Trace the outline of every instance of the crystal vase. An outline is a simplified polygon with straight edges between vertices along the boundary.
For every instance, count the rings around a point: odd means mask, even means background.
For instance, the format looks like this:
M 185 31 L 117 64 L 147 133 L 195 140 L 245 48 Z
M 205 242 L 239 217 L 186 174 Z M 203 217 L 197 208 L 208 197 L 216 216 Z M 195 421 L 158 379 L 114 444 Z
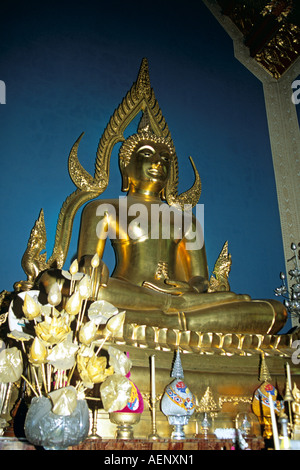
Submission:
M 59 415 L 52 412 L 52 404 L 49 398 L 43 397 L 34 397 L 30 405 L 25 421 L 25 435 L 29 442 L 36 446 L 41 446 L 47 450 L 65 450 L 70 446 L 76 445 L 87 438 L 89 430 L 89 412 L 87 404 L 85 400 L 79 400 L 75 410 L 69 415 Z

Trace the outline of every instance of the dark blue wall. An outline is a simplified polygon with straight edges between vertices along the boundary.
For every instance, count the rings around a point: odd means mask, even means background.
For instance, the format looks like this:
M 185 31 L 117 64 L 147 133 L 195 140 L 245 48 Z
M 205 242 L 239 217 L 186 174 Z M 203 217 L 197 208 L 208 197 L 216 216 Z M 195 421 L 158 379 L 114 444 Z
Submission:
M 67 159 L 71 146 L 83 130 L 85 135 L 80 145 L 79 158 L 84 167 L 93 174 L 95 157 L 98 141 L 112 113 L 135 80 L 143 56 L 149 59 L 151 83 L 172 134 L 179 159 L 181 191 L 190 186 L 193 173 L 186 159 L 192 155 L 201 175 L 203 188 L 200 202 L 205 205 L 205 237 L 210 273 L 224 242 L 228 240 L 233 262 L 230 278 L 232 290 L 259 298 L 274 298 L 273 290 L 279 283 L 279 272 L 284 269 L 284 261 L 276 192 L 262 87 L 259 81 L 234 58 L 232 41 L 201 1 L 124 2 L 113 0 L 109 2 L 87 0 L 83 2 L 17 2 L 2 4 L 0 36 L 0 79 L 6 82 L 6 104 L 0 106 L 1 210 L 0 289 L 12 289 L 13 282 L 25 278 L 20 264 L 30 232 L 40 210 L 44 209 L 48 240 L 47 249 L 49 257 L 52 251 L 57 218 L 62 202 L 75 188 L 68 175 Z M 112 161 L 111 182 L 105 197 L 121 191 L 117 159 Z M 75 221 L 74 232 L 67 267 L 75 253 L 80 216 Z

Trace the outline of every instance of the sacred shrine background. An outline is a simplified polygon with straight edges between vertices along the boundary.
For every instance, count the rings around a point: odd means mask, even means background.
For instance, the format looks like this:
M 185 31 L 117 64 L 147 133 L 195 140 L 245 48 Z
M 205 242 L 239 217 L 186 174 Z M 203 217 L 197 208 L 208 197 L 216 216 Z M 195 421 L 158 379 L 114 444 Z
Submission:
M 150 7 L 134 1 L 129 3 L 114 1 L 103 4 L 90 0 L 83 3 L 55 2 L 42 6 L 36 2 L 19 3 L 18 8 L 4 4 L 0 32 L 0 79 L 6 84 L 5 99 L 0 108 L 1 196 L 2 228 L 1 243 L 0 290 L 12 291 L 15 283 L 25 279 L 21 261 L 33 225 L 43 207 L 47 237 L 47 257 L 51 254 L 54 244 L 57 217 L 63 201 L 75 190 L 67 169 L 68 155 L 76 139 L 84 131 L 78 152 L 79 161 L 87 172 L 93 174 L 97 145 L 110 116 L 132 85 L 144 56 L 148 60 L 151 84 L 175 144 L 179 168 L 179 194 L 191 186 L 194 176 L 185 159 L 191 155 L 200 174 L 202 185 L 200 203 L 204 205 L 204 237 L 210 275 L 225 241 L 233 260 L 229 280 L 232 291 L 255 298 L 278 299 L 273 290 L 281 284 L 279 273 L 284 272 L 290 289 L 291 244 L 300 242 L 299 105 L 293 99 L 293 84 L 300 75 L 300 30 L 299 5 L 293 0 L 251 1 L 205 0 L 185 6 L 180 2 L 152 2 Z M 247 445 L 253 449 L 264 448 L 263 439 L 275 438 L 272 413 L 262 417 L 262 410 L 255 407 L 261 393 L 276 390 L 274 403 L 279 415 L 280 402 L 294 402 L 294 440 L 299 441 L 299 397 L 296 390 L 291 400 L 285 388 L 291 391 L 290 373 L 299 387 L 298 363 L 292 362 L 292 342 L 298 339 L 298 318 L 289 318 L 280 335 L 240 330 L 231 332 L 223 330 L 201 332 L 140 325 L 132 322 L 112 341 L 121 351 L 128 352 L 133 365 L 131 378 L 143 395 L 145 408 L 141 422 L 120 423 L 106 411 L 93 407 L 88 412 L 93 415 L 91 434 L 111 440 L 117 425 L 120 439 L 112 444 L 97 439 L 89 442 L 89 448 L 104 449 L 118 448 L 173 449 L 167 438 L 169 430 L 165 417 L 157 410 L 157 425 L 164 438 L 161 443 L 145 439 L 145 429 L 150 433 L 154 417 L 148 387 L 153 371 L 147 364 L 154 353 L 156 360 L 157 393 L 161 399 L 172 368 L 174 382 L 185 379 L 196 396 L 197 413 L 187 428 L 188 439 L 181 449 L 226 448 L 226 429 L 231 432 L 232 422 L 241 429 L 246 415 L 252 428 Z M 105 199 L 121 195 L 121 181 L 118 165 L 118 145 L 110 159 L 110 183 L 105 193 Z M 70 247 L 64 269 L 69 269 L 76 254 L 81 214 L 80 210 L 75 216 Z M 221 433 L 211 436 L 211 424 L 205 426 L 202 414 L 207 412 Z M 7 432 L 1 448 L 8 448 L 15 437 L 12 425 Z M 102 258 L 111 273 L 114 266 L 111 248 Z M 133 437 L 131 425 L 140 440 L 129 447 Z M 126 137 L 136 132 L 135 123 L 126 130 Z M 48 387 L 47 375 L 42 377 L 40 386 Z M 177 366 L 171 365 L 176 353 Z
M 1 106 L 1 208 L 6 227 L 1 246 L 1 287 L 8 290 L 23 273 L 20 263 L 33 222 L 43 207 L 48 236 L 47 251 L 51 252 L 54 240 L 56 222 L 61 203 L 74 187 L 67 173 L 66 159 L 75 138 L 84 131 L 85 136 L 81 143 L 80 161 L 86 169 L 93 169 L 95 148 L 112 110 L 131 85 L 142 58 L 147 56 L 150 66 L 151 80 L 172 133 L 181 165 L 183 159 L 191 155 L 200 169 L 203 188 L 200 202 L 205 206 L 205 237 L 210 273 L 224 242 L 228 240 L 233 259 L 230 278 L 236 292 L 246 292 L 257 298 L 270 297 L 280 281 L 279 272 L 285 270 L 285 261 L 291 254 L 284 252 L 263 87 L 261 80 L 245 67 L 235 56 L 238 44 L 243 44 L 242 34 L 229 18 L 221 14 L 222 8 L 217 2 L 209 4 L 212 14 L 203 2 L 193 2 L 185 10 L 180 2 L 173 2 L 172 9 L 167 1 L 150 11 L 133 1 L 130 7 L 119 2 L 90 2 L 84 5 L 66 2 L 41 7 L 35 2 L 25 5 L 18 1 L 18 13 L 5 3 L 1 17 L 1 79 L 6 83 L 6 105 Z M 180 184 L 185 188 L 193 177 L 191 169 L 183 169 Z M 117 165 L 112 176 L 115 183 L 108 191 L 120 191 L 120 179 Z M 75 255 L 77 239 L 73 236 L 69 259 Z M 257 65 L 256 71 L 267 80 L 268 74 Z M 297 215 L 297 210 L 288 210 L 294 225 Z M 285 171 L 297 174 L 290 165 L 284 164 Z M 288 243 L 299 239 L 296 233 Z M 247 57 L 247 48 L 239 47 Z M 248 63 L 255 65 L 255 60 L 250 57 Z M 297 73 L 289 79 L 291 85 Z M 291 186 L 292 176 L 286 178 Z M 75 222 L 79 228 L 79 216 Z

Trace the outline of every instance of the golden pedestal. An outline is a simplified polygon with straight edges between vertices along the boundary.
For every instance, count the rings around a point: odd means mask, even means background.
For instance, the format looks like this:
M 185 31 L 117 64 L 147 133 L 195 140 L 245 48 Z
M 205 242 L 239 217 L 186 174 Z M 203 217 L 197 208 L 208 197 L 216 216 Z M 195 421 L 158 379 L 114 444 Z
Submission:
M 150 356 L 155 355 L 156 371 L 156 388 L 157 398 L 163 395 L 166 386 L 173 380 L 170 375 L 174 358 L 174 351 L 180 347 L 185 382 L 196 397 L 198 405 L 209 386 L 217 406 L 213 412 L 211 428 L 208 432 L 213 433 L 216 428 L 235 428 L 237 414 L 247 413 L 251 421 L 251 435 L 262 436 L 262 430 L 257 418 L 252 412 L 252 401 L 255 390 L 260 386 L 259 378 L 261 355 L 263 353 L 274 384 L 278 390 L 279 396 L 284 397 L 286 378 L 285 364 L 289 362 L 293 383 L 300 384 L 300 369 L 290 361 L 295 350 L 292 345 L 299 335 L 297 332 L 291 335 L 247 335 L 207 333 L 203 334 L 170 330 L 162 332 L 155 328 L 146 328 L 135 325 L 125 325 L 122 334 L 115 341 L 114 346 L 128 353 L 133 365 L 130 378 L 137 386 L 143 395 L 145 408 L 138 423 L 134 425 L 133 433 L 135 439 L 148 439 L 152 432 L 152 423 L 149 402 L 151 382 L 150 373 Z M 111 439 L 116 437 L 116 426 L 112 424 L 107 413 L 99 409 L 97 423 L 97 432 L 103 439 Z M 160 399 L 156 406 L 156 421 L 159 438 L 169 439 L 172 431 L 167 419 L 160 410 Z M 201 418 L 199 405 L 185 429 L 186 438 L 193 438 L 201 433 Z M 167 343 L 166 337 L 173 339 L 177 333 L 176 347 Z

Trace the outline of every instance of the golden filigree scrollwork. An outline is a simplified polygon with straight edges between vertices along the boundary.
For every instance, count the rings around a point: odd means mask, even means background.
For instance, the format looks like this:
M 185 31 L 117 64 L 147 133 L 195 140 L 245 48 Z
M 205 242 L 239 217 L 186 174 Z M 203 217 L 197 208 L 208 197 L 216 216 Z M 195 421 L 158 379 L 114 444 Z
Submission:
M 0 293 L 0 310 L 2 307 L 3 302 L 4 304 L 5 299 L 9 293 L 8 291 L 4 290 Z M 1 313 L 0 316 L 0 326 L 6 322 L 8 315 L 8 311 L 4 313 Z
M 293 1 L 291 0 L 284 1 L 280 0 L 272 0 L 266 4 L 261 13 L 263 17 L 264 16 L 271 14 L 275 16 L 278 22 L 280 22 L 287 18 L 293 9 Z
M 223 404 L 226 403 L 231 403 L 236 406 L 240 403 L 251 404 L 253 398 L 250 396 L 222 396 L 220 397 L 219 398 L 219 403 L 218 401 L 219 407 L 220 408 L 222 408 Z
M 255 60 L 269 73 L 276 79 L 280 78 L 284 72 L 293 62 L 298 56 L 298 49 L 300 41 L 300 28 L 295 25 L 288 25 L 285 22 L 279 29 L 277 33 L 266 45 L 263 50 L 255 55 Z
M 198 404 L 196 408 L 197 412 L 209 412 L 211 416 L 214 415 L 221 410 L 221 406 L 217 404 L 213 395 L 211 388 L 208 386 L 204 394 L 198 403 Z
M 156 278 L 159 279 L 169 279 L 168 268 L 168 263 L 164 262 L 159 262 L 157 267 L 156 274 Z
M 228 252 L 228 241 L 226 241 L 218 258 L 215 264 L 213 272 L 210 279 L 209 284 L 208 292 L 226 291 L 230 291 L 230 286 L 228 280 L 229 273 L 231 268 L 232 261 L 231 256 Z
M 46 233 L 43 210 L 41 210 L 38 218 L 35 223 L 33 228 L 32 228 L 25 252 L 22 258 L 21 263 L 23 269 L 27 276 L 27 281 L 20 281 L 15 284 L 15 290 L 28 290 L 32 288 L 37 277 L 40 272 L 47 268 L 46 256 L 47 256 L 45 251 L 47 238 L 46 237 Z
M 292 405 L 292 409 L 294 417 L 293 428 L 293 439 L 298 439 L 299 441 L 300 435 L 300 391 L 295 382 L 294 385 L 292 392 L 292 396 L 293 400 Z

